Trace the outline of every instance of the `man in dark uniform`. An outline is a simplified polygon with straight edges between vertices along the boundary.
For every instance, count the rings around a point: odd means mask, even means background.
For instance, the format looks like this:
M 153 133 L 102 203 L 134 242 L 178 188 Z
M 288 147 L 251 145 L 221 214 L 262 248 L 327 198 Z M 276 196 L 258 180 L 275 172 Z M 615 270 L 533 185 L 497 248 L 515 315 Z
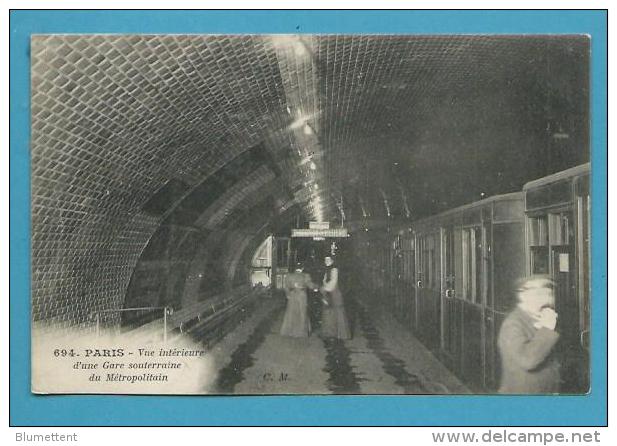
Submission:
M 555 330 L 557 317 L 554 306 L 553 282 L 549 276 L 535 275 L 520 280 L 517 287 L 518 306 L 507 316 L 501 327 L 498 339 L 502 368 L 501 382 L 499 392 L 510 394 L 549 394 L 558 392 L 560 380 L 559 364 L 553 349 L 560 336 Z
M 322 296 L 320 292 L 318 291 L 309 290 L 308 295 L 308 309 L 311 325 L 314 330 L 319 328 L 321 324 Z M 314 249 L 312 249 L 310 254 L 305 263 L 305 272 L 309 274 L 314 283 L 321 283 L 323 279 L 323 270 L 321 263 L 317 257 Z

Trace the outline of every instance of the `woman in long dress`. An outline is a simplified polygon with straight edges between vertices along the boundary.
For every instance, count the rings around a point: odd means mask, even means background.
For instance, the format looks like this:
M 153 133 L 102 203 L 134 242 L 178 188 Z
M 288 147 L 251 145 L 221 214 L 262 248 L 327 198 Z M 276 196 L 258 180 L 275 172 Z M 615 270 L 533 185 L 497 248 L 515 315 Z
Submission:
M 322 321 L 321 332 L 323 337 L 332 337 L 340 339 L 351 339 L 351 332 L 344 308 L 343 297 L 338 285 L 339 279 L 339 269 L 335 266 L 333 257 L 325 257 L 326 271 L 321 289 L 322 293 L 327 297 L 328 304 L 323 306 L 322 315 Z
M 309 274 L 303 272 L 303 266 L 298 264 L 294 272 L 287 275 L 285 279 L 285 291 L 287 299 L 287 305 L 280 333 L 281 335 L 295 337 L 309 337 L 311 330 L 310 321 L 307 309 L 307 288 L 317 289 L 317 287 L 312 281 Z

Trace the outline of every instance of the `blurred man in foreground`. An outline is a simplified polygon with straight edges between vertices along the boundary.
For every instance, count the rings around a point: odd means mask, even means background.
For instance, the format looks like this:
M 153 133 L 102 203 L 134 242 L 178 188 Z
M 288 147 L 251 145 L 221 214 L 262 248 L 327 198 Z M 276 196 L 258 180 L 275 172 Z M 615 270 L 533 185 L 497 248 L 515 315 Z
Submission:
M 502 368 L 501 382 L 499 392 L 509 394 L 549 394 L 559 392 L 560 375 L 558 362 L 553 352 L 560 335 L 555 331 L 557 320 L 557 314 L 554 310 L 554 284 L 549 276 L 535 275 L 519 280 L 517 288 L 518 305 L 507 317 L 501 327 L 498 339 Z

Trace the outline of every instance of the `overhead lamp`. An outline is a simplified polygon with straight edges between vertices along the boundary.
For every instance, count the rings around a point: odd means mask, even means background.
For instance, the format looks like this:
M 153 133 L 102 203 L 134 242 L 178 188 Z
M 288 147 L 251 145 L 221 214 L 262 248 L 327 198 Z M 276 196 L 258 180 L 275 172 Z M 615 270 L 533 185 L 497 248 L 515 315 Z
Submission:
M 306 164 L 312 161 L 312 160 L 314 153 L 315 152 L 310 152 L 308 155 L 301 159 L 300 164 L 301 166 Z
M 299 112 L 299 116 L 288 126 L 292 130 L 297 130 L 304 127 L 305 126 L 308 118 L 301 113 L 303 112 Z M 291 114 L 291 112 L 289 109 L 289 113 Z
M 283 49 L 291 49 L 296 56 L 305 56 L 309 53 L 308 49 L 305 44 L 302 40 L 300 36 L 296 35 L 284 35 L 280 34 L 271 36 L 273 44 L 278 48 Z
M 312 135 L 313 133 L 313 131 L 311 127 L 308 123 L 305 123 L 304 128 L 303 126 L 303 131 L 305 135 Z
M 311 170 L 316 170 L 317 167 L 314 161 L 311 161 L 309 166 Z

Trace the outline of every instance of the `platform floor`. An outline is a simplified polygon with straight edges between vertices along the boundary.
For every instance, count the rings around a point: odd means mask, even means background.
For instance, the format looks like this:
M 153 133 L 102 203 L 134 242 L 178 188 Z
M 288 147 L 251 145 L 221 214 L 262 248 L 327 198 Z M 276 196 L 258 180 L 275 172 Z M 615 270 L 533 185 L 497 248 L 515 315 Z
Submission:
M 372 306 L 348 298 L 347 309 L 354 333 L 352 340 L 321 339 L 317 330 L 307 338 L 291 338 L 279 334 L 285 306 L 285 298 L 269 297 L 259 303 L 257 309 L 232 332 L 215 345 L 210 352 L 215 363 L 216 377 L 205 385 L 204 391 L 208 393 L 240 394 L 466 394 L 470 391 L 404 327 L 390 315 Z

